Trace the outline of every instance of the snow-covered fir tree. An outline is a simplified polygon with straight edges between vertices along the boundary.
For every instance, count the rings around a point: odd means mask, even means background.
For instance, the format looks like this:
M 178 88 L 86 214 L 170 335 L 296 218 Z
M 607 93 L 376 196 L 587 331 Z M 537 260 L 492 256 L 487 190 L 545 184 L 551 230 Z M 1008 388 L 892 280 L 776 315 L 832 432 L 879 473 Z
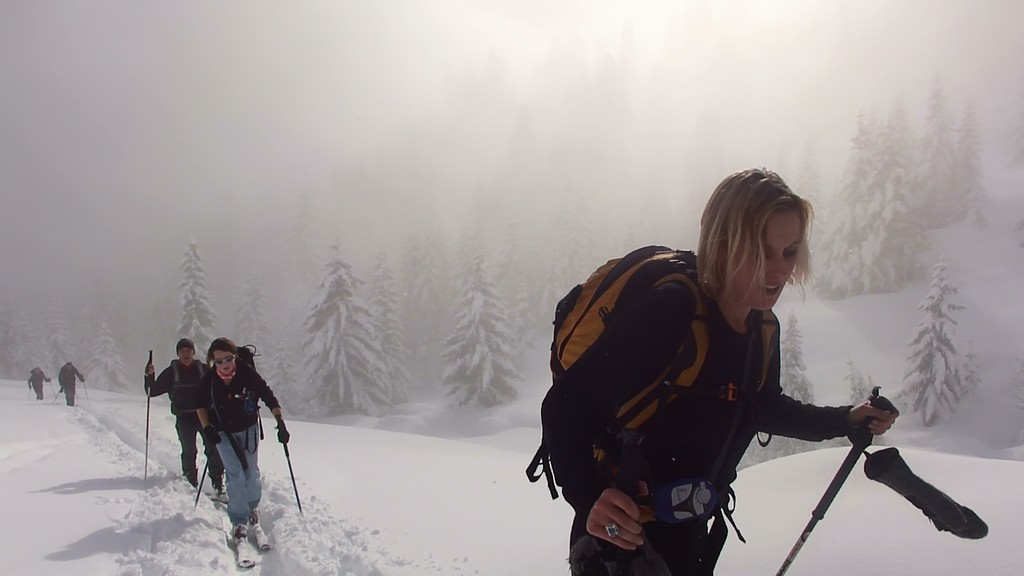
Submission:
M 802 344 L 802 336 L 798 326 L 797 318 L 794 311 L 790 311 L 787 323 L 787 327 L 781 342 L 781 385 L 784 393 L 797 400 L 804 403 L 814 403 L 813 387 L 806 374 L 806 366 L 803 359 Z
M 402 322 L 405 333 L 405 348 L 410 354 L 411 364 L 417 367 L 415 381 L 409 384 L 418 387 L 432 388 L 440 382 L 443 371 L 441 364 L 441 341 L 437 334 L 446 334 L 450 327 L 451 291 L 451 274 L 446 241 L 438 234 L 412 234 L 405 240 L 401 261 Z
M 791 187 L 795 193 L 803 197 L 816 198 L 820 198 L 822 191 L 822 184 L 816 156 L 815 148 L 810 141 L 805 146 L 801 154 L 795 178 Z
M 1024 357 L 1018 357 L 1013 381 L 1008 386 L 1006 390 L 1013 407 L 1021 412 L 1022 416 L 1021 421 L 1024 421 Z M 1020 444 L 1024 444 L 1024 427 L 1021 427 L 1018 440 Z
M 9 301 L 5 300 L 0 307 L 0 378 L 15 379 L 21 377 L 21 370 L 15 369 L 14 350 L 21 336 L 16 333 L 13 318 L 13 308 Z
M 128 374 L 125 368 L 121 354 L 114 341 L 111 330 L 107 321 L 103 319 L 91 349 L 92 355 L 86 363 L 85 372 L 89 377 L 90 385 L 100 389 L 121 392 L 126 392 L 130 391 Z
M 909 170 L 910 160 L 907 155 L 910 137 L 906 110 L 898 101 L 880 128 L 872 153 L 872 171 L 868 185 L 868 203 L 863 206 L 859 249 L 865 293 L 881 293 L 899 290 L 917 278 L 920 269 L 917 258 L 923 247 L 923 234 L 911 209 Z
M 847 373 L 844 380 L 850 391 L 850 402 L 855 405 L 863 402 L 870 397 L 873 386 L 873 381 L 869 375 L 866 379 L 862 372 L 855 365 L 852 360 L 847 360 Z
M 38 366 L 48 373 L 57 371 L 60 365 L 46 365 L 50 355 L 45 352 L 45 347 L 39 338 L 32 329 L 30 322 L 22 310 L 13 308 L 10 315 L 10 326 L 8 334 L 13 344 L 11 352 L 14 372 L 18 379 L 22 373 L 27 374 L 34 367 Z
M 272 344 L 267 349 L 266 362 L 258 369 L 282 403 L 282 409 L 291 414 L 311 415 L 315 412 L 312 407 L 306 403 L 310 395 L 308 390 L 302 388 L 302 374 L 296 367 L 295 354 L 287 339 L 272 340 Z
M 1015 129 L 1011 145 L 1010 157 L 1012 165 L 1024 165 L 1024 96 L 1022 96 L 1018 110 L 1019 114 L 1015 125 Z
M 860 246 L 864 239 L 864 207 L 871 205 L 871 191 L 868 186 L 875 169 L 872 163 L 877 159 L 873 152 L 877 138 L 877 131 L 874 120 L 862 113 L 858 116 L 856 132 L 850 143 L 850 148 L 839 191 L 829 211 L 829 220 L 824 224 L 822 238 L 815 259 L 819 264 L 817 275 L 816 289 L 822 297 L 841 299 L 864 292 L 864 263 Z
M 921 145 L 921 160 L 916 178 L 915 195 L 916 203 L 913 209 L 927 229 L 942 228 L 959 220 L 962 216 L 963 207 L 957 200 L 955 188 L 958 177 L 959 164 L 957 160 L 954 125 L 946 101 L 945 93 L 941 82 L 937 78 L 933 83 L 926 114 L 923 139 Z
M 49 356 L 49 361 L 56 371 L 67 362 L 77 360 L 66 316 L 62 308 L 58 302 L 54 301 L 51 306 L 47 324 L 46 340 Z
M 241 289 L 237 302 L 235 326 L 233 340 L 239 345 L 253 344 L 261 351 L 265 346 L 270 329 L 266 317 L 266 298 L 261 284 L 258 278 L 255 275 L 248 277 Z
M 385 379 L 387 372 L 370 310 L 357 293 L 360 283 L 337 245 L 332 248 L 333 255 L 324 268 L 324 276 L 306 319 L 303 347 L 305 355 L 305 381 L 309 383 L 312 403 L 323 415 L 354 414 L 378 415 L 380 409 L 391 404 Z
M 967 220 L 977 227 L 982 227 L 986 223 L 985 210 L 985 194 L 982 179 L 981 155 L 976 114 L 973 106 L 968 106 L 958 126 L 956 148 L 957 170 L 958 177 L 955 191 L 960 208 L 957 220 Z
M 951 315 L 965 307 L 952 303 L 952 297 L 959 291 L 948 276 L 944 262 L 940 261 L 934 268 L 932 281 L 927 295 L 917 308 L 925 313 L 908 345 L 907 359 L 908 365 L 904 375 L 905 386 L 903 392 L 909 403 L 910 412 L 920 413 L 924 426 L 932 426 L 955 411 L 963 395 L 955 343 L 955 321 Z
M 511 331 L 517 360 L 520 359 L 532 341 L 539 323 L 532 315 L 534 311 L 530 278 L 525 268 L 526 259 L 524 255 L 524 247 L 519 241 L 513 226 L 509 226 L 499 254 L 496 268 L 495 281 L 500 295 L 507 304 Z
M 193 340 L 198 354 L 206 350 L 213 339 L 215 317 L 206 285 L 206 275 L 201 257 L 195 242 L 190 242 L 179 268 L 184 276 L 178 286 L 181 299 L 181 317 L 177 333 L 179 337 L 187 337 Z
M 977 391 L 981 383 L 980 369 L 977 357 L 973 349 L 973 342 L 968 342 L 968 352 L 963 356 L 962 367 L 962 396 L 967 396 Z
M 449 387 L 449 395 L 454 396 L 456 406 L 472 405 L 490 407 L 505 403 L 519 397 L 514 383 L 522 379 L 513 365 L 513 348 L 506 309 L 487 273 L 483 256 L 478 256 L 470 263 L 470 268 L 464 276 L 466 283 L 461 296 L 457 302 L 454 326 L 450 334 L 445 340 L 442 354 L 447 367 L 444 377 L 444 384 Z
M 394 281 L 394 275 L 389 265 L 385 254 L 381 252 L 376 257 L 373 275 L 370 285 L 369 306 L 376 326 L 382 358 L 385 366 L 385 381 L 390 399 L 394 404 L 407 400 L 406 388 L 408 381 L 407 363 L 409 355 L 404 346 L 403 339 L 404 332 L 400 316 L 400 307 Z

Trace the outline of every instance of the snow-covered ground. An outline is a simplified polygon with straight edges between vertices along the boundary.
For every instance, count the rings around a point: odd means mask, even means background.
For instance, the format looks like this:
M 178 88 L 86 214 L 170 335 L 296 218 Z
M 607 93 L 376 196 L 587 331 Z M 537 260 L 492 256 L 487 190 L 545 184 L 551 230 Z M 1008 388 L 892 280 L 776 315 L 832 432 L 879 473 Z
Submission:
M 564 574 L 569 508 L 563 501 L 551 502 L 544 487 L 527 483 L 523 472 L 538 436 L 536 430 L 519 429 L 469 442 L 365 428 L 292 421 L 290 450 L 304 515 L 299 515 L 283 452 L 277 441 L 267 440 L 260 452 L 264 481 L 263 520 L 276 548 L 263 556 L 257 572 L 266 575 L 481 575 Z M 98 391 L 80 392 L 79 407 L 51 404 L 51 389 L 42 403 L 34 400 L 23 382 L 0 381 L 0 508 L 6 513 L 8 528 L 0 574 L 54 576 L 68 573 L 125 576 L 235 574 L 222 529 L 222 513 L 205 497 L 193 509 L 194 492 L 179 478 L 178 447 L 165 401 L 153 400 L 147 483 L 143 481 L 145 438 L 145 398 Z M 866 478 L 858 466 L 790 570 L 790 574 L 950 574 L 1016 575 L 1024 572 L 1024 557 L 1018 549 L 1024 512 L 1024 462 L 961 456 L 904 448 L 902 453 L 915 472 L 973 509 L 990 524 L 989 537 L 969 542 L 935 530 L 923 515 L 889 489 Z M 718 575 L 775 573 L 845 455 L 845 449 L 827 449 L 774 461 L 743 470 L 735 487 L 739 496 L 736 519 L 749 544 L 729 538 Z

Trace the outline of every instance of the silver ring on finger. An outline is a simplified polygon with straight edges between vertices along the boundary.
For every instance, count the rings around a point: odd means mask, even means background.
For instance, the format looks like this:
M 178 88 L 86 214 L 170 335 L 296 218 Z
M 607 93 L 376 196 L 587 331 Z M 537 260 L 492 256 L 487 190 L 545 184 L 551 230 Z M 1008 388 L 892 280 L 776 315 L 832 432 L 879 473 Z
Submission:
M 618 526 L 614 522 L 608 524 L 604 527 L 607 534 L 609 538 L 617 538 L 620 532 Z

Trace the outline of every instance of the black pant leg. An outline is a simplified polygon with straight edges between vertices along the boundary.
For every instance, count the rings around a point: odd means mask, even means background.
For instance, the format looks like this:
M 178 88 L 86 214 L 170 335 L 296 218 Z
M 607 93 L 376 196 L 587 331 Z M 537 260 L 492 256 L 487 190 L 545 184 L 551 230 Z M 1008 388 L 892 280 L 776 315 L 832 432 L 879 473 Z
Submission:
M 209 443 L 204 434 L 200 433 L 204 446 L 204 451 L 209 469 L 209 474 L 211 479 L 215 485 L 221 484 L 224 476 L 224 465 L 219 453 L 217 446 Z
M 199 432 L 199 424 L 197 416 L 193 413 L 179 414 L 176 420 L 176 429 L 181 447 L 181 457 L 182 473 L 192 481 L 198 481 L 198 472 L 196 462 L 198 453 L 196 442 L 196 436 Z

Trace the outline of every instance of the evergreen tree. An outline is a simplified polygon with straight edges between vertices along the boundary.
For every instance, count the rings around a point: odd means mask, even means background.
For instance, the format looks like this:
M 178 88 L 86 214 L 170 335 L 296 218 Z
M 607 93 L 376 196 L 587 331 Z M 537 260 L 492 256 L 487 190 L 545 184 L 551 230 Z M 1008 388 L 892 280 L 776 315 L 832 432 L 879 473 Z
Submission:
M 871 204 L 871 192 L 868 186 L 875 169 L 872 163 L 878 158 L 874 151 L 877 139 L 877 131 L 872 120 L 861 113 L 858 118 L 856 132 L 851 142 L 849 155 L 838 195 L 832 205 L 817 259 L 820 265 L 816 287 L 822 297 L 840 299 L 863 293 L 865 264 L 861 247 L 865 237 L 864 226 L 864 209 Z
M 206 350 L 213 339 L 215 319 L 206 285 L 206 275 L 196 242 L 190 242 L 179 269 L 183 272 L 183 279 L 178 286 L 181 296 L 182 313 L 178 331 L 178 337 L 187 337 L 193 340 L 198 352 Z
M 858 368 L 854 364 L 852 360 L 848 360 L 847 363 L 848 370 L 847 374 L 844 378 L 844 382 L 846 382 L 850 391 L 850 402 L 855 405 L 863 402 L 870 397 L 873 386 L 873 382 L 870 376 L 866 379 Z
M 954 326 L 953 313 L 964 308 L 950 301 L 957 289 L 950 280 L 944 263 L 940 261 L 935 267 L 929 292 L 917 309 L 925 313 L 908 345 L 907 360 L 909 365 L 904 375 L 904 393 L 909 399 L 911 412 L 920 412 L 924 426 L 931 426 L 937 423 L 941 418 L 954 412 L 963 394 L 957 360 L 958 355 L 954 343 Z
M 458 304 L 454 328 L 444 342 L 443 356 L 447 366 L 443 382 L 450 387 L 449 395 L 455 396 L 456 404 L 461 406 L 473 404 L 483 407 L 492 407 L 515 399 L 519 395 L 513 383 L 521 379 L 512 362 L 513 352 L 509 323 L 504 306 L 487 274 L 483 257 L 479 256 L 473 260 L 465 276 L 467 283 Z
M 47 326 L 46 341 L 49 354 L 49 360 L 55 371 L 67 362 L 76 360 L 66 316 L 61 306 L 55 300 L 52 304 Z
M 523 253 L 524 249 L 515 232 L 514 227 L 509 226 L 505 239 L 501 244 L 501 253 L 498 258 L 497 272 L 495 278 L 499 293 L 504 302 L 508 303 L 509 321 L 516 358 L 520 359 L 535 335 L 534 329 L 538 326 L 532 294 L 530 278 Z
M 90 385 L 102 389 L 119 392 L 130 392 L 129 379 L 121 355 L 114 341 L 108 322 L 103 320 L 97 336 L 93 342 L 92 351 L 93 355 L 87 362 L 85 371 L 90 379 Z
M 312 407 L 303 402 L 312 395 L 302 385 L 300 373 L 296 368 L 293 360 L 295 354 L 286 338 L 276 340 L 275 344 L 268 347 L 267 360 L 265 366 L 261 371 L 269 385 L 273 388 L 278 397 L 287 399 L 285 409 L 294 414 L 309 415 L 313 413 Z
M 1019 114 L 1014 133 L 1010 157 L 1011 157 L 1011 164 L 1018 165 L 1024 165 L 1024 97 L 1022 97 L 1019 109 Z
M 45 352 L 45 348 L 37 337 L 24 313 L 19 309 L 12 309 L 10 316 L 10 328 L 8 334 L 13 343 L 12 354 L 13 367 L 16 377 L 20 378 L 22 374 L 27 374 L 33 367 L 38 366 L 47 371 L 53 372 L 63 365 L 46 366 L 45 361 L 50 356 Z
M 0 378 L 12 379 L 21 378 L 20 371 L 15 368 L 14 352 L 19 340 L 19 335 L 15 332 L 15 328 L 13 320 L 13 309 L 10 303 L 5 300 L 0 308 Z
M 1013 407 L 1024 413 L 1024 357 L 1017 357 L 1017 366 L 1015 372 L 1015 380 L 1011 382 L 1007 389 L 1008 394 Z M 1024 445 L 1024 427 L 1019 432 L 1019 443 Z
M 254 275 L 249 277 L 241 289 L 236 314 L 234 341 L 239 345 L 251 344 L 256 346 L 258 350 L 263 350 L 270 330 L 265 314 L 266 306 L 266 299 L 260 283 L 257 277 Z
M 325 273 L 305 323 L 306 332 L 303 345 L 306 371 L 304 380 L 310 383 L 312 403 L 325 415 L 351 414 L 377 415 L 380 408 L 390 404 L 385 380 L 387 372 L 368 307 L 357 295 L 359 281 L 337 246 L 333 246 L 333 255 L 325 267 Z
M 317 253 L 313 246 L 311 224 L 314 220 L 314 212 L 312 206 L 312 199 L 308 193 L 302 193 L 294 204 L 297 210 L 294 221 L 286 234 L 286 244 L 288 248 L 290 271 L 299 281 L 300 287 L 304 289 L 314 287 L 317 280 L 317 270 L 318 266 Z
M 813 144 L 809 141 L 805 146 L 801 154 L 796 177 L 794 183 L 793 190 L 800 196 L 813 198 L 820 198 L 822 191 L 822 184 Z
M 985 194 L 982 180 L 980 147 L 976 115 L 973 106 L 969 106 L 964 114 L 957 131 L 956 153 L 958 177 L 955 191 L 959 207 L 957 220 L 967 219 L 977 227 L 983 226 L 987 222 L 984 214 Z
M 917 256 L 923 248 L 923 232 L 917 225 L 911 210 L 909 167 L 910 161 L 906 154 L 910 136 L 905 110 L 898 101 L 880 130 L 873 150 L 872 173 L 869 182 L 869 201 L 864 207 L 860 248 L 863 265 L 864 293 L 881 293 L 899 290 L 917 278 L 920 268 L 917 262 Z
M 806 368 L 803 358 L 802 345 L 802 336 L 797 324 L 797 317 L 792 310 L 788 319 L 787 328 L 781 343 L 781 385 L 784 393 L 797 400 L 804 403 L 814 403 L 813 386 L 805 374 Z
M 406 365 L 408 354 L 403 343 L 403 330 L 400 317 L 400 309 L 392 271 L 388 264 L 386 255 L 382 252 L 377 255 L 370 291 L 369 303 L 372 316 L 376 324 L 382 358 L 385 366 L 385 380 L 390 400 L 395 403 L 407 401 L 406 390 L 408 376 Z
M 412 234 L 406 240 L 402 255 L 401 285 L 403 290 L 402 322 L 405 332 L 405 347 L 408 351 L 413 365 L 417 366 L 416 382 L 409 382 L 413 386 L 429 387 L 440 382 L 442 373 L 441 362 L 441 342 L 437 335 L 448 333 L 450 317 L 450 271 L 446 244 L 440 235 Z
M 962 395 L 966 396 L 977 391 L 981 384 L 980 371 L 977 357 L 973 350 L 973 343 L 969 343 L 969 348 L 968 352 L 964 357 L 963 365 L 962 384 L 963 384 Z
M 957 160 L 953 123 L 946 102 L 946 97 L 941 83 L 937 78 L 933 84 L 926 115 L 924 134 L 921 149 L 922 154 L 916 182 L 916 187 L 914 212 L 919 215 L 926 229 L 942 228 L 958 220 L 964 207 L 957 200 L 955 192 L 959 166 Z

